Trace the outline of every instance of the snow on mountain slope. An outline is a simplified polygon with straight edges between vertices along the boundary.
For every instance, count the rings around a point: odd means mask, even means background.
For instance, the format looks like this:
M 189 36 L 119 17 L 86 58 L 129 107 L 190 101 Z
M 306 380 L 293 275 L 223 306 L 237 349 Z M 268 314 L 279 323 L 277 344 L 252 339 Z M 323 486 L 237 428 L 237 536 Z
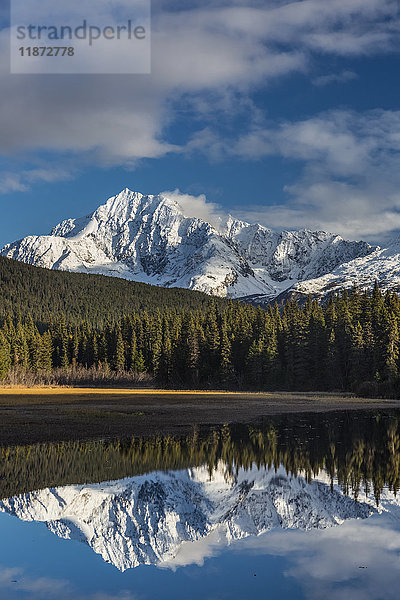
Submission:
M 376 510 L 369 502 L 357 502 L 346 496 L 336 487 L 332 493 L 329 484 L 323 481 L 308 482 L 302 477 L 290 477 L 284 469 L 240 471 L 236 477 L 228 475 L 222 462 L 211 476 L 207 467 L 173 472 L 155 472 L 148 475 L 99 484 L 70 486 L 46 489 L 13 497 L 0 502 L 0 510 L 16 516 L 22 520 L 45 522 L 50 531 L 63 538 L 79 540 L 87 544 L 106 561 L 111 563 L 122 571 L 142 564 L 160 564 L 173 561 L 186 542 L 195 542 L 217 533 L 228 543 L 249 536 L 256 536 L 274 528 L 321 529 L 338 525 L 351 518 L 366 518 Z
M 384 291 L 388 290 L 400 293 L 400 241 L 396 240 L 385 249 L 377 248 L 368 256 L 357 258 L 339 266 L 331 272 L 317 278 L 311 278 L 306 281 L 299 282 L 292 287 L 290 291 L 296 294 L 308 295 L 309 294 L 322 297 L 328 293 L 336 292 L 342 289 L 349 289 L 356 285 L 361 289 L 370 289 L 377 280 L 380 289 Z
M 288 280 L 302 280 L 321 275 L 330 271 L 343 262 L 351 260 L 356 256 L 366 255 L 374 249 L 364 242 L 349 242 L 337 235 L 321 231 L 313 232 L 309 230 L 275 232 L 257 224 L 251 225 L 242 221 L 234 220 L 230 217 L 223 231 L 236 245 L 239 251 L 250 264 L 257 269 L 265 269 L 266 273 L 274 280 L 280 282 Z
M 5 246 L 0 253 L 5 256 L 44 268 L 105 274 L 167 287 L 184 287 L 219 296 L 242 297 L 261 293 L 271 299 L 298 281 L 330 273 L 340 264 L 358 257 L 364 257 L 375 249 L 364 242 L 348 242 L 338 236 L 324 232 L 301 231 L 276 233 L 260 225 L 253 225 L 230 218 L 220 231 L 199 218 L 187 218 L 175 200 L 164 196 L 147 196 L 125 189 L 87 217 L 66 220 L 59 224 L 47 236 L 30 236 Z

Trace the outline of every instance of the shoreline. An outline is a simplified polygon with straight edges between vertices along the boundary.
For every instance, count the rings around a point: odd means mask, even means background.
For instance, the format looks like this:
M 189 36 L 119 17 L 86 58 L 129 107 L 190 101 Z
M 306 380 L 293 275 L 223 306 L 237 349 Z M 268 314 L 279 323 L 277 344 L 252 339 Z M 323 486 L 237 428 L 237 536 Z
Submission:
M 157 435 L 187 434 L 197 426 L 215 426 L 223 424 L 242 423 L 256 424 L 269 416 L 287 413 L 326 412 L 341 410 L 390 409 L 400 408 L 400 400 L 378 399 L 366 399 L 344 394 L 295 392 L 245 392 L 161 390 L 148 389 L 74 388 L 31 388 L 0 388 L 0 445 L 30 444 L 46 442 L 137 437 L 149 437 Z

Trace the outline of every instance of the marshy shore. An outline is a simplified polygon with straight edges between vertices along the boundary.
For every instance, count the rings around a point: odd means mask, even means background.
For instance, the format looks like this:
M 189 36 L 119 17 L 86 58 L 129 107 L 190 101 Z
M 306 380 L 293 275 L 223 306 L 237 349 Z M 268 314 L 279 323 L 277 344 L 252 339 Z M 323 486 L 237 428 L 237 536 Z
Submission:
M 0 444 L 29 444 L 38 442 L 70 440 L 107 439 L 122 437 L 145 437 L 160 434 L 186 434 L 196 426 L 230 423 L 259 423 L 263 417 L 283 413 L 295 413 L 388 408 L 400 408 L 400 400 L 368 399 L 330 393 L 276 392 L 270 393 L 203 391 L 183 391 L 148 389 L 118 389 L 43 387 L 2 387 L 0 391 Z

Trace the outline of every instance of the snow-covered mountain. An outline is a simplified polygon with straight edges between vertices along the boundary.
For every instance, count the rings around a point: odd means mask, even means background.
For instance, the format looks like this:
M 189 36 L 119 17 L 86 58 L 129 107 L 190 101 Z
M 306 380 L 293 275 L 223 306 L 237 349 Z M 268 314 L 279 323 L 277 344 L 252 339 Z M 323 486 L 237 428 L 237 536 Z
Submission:
M 375 248 L 364 242 L 347 242 L 339 236 L 321 231 L 313 232 L 308 230 L 275 232 L 260 225 L 247 223 L 229 217 L 219 230 L 201 219 L 186 216 L 176 201 L 163 195 L 155 196 L 145 195 L 125 189 L 87 217 L 66 220 L 54 227 L 49 235 L 28 237 L 5 246 L 0 252 L 4 256 L 45 268 L 105 274 L 167 287 L 184 287 L 219 296 L 238 297 L 258 295 L 268 301 L 299 282 L 330 274 L 343 263 L 378 252 Z
M 400 240 L 396 239 L 386 248 L 376 248 L 373 252 L 366 256 L 355 259 L 340 265 L 331 272 L 316 278 L 311 278 L 305 281 L 299 282 L 292 287 L 290 291 L 296 295 L 306 295 L 310 294 L 321 297 L 329 293 L 338 291 L 345 288 L 350 290 L 355 284 L 361 289 L 369 289 L 377 281 L 381 290 L 388 290 L 400 293 Z
M 87 544 L 106 561 L 111 563 L 122 571 L 143 564 L 173 564 L 178 552 L 180 564 L 184 562 L 185 542 L 205 542 L 216 535 L 226 543 L 250 536 L 257 536 L 274 528 L 312 530 L 336 526 L 351 518 L 366 518 L 376 511 L 372 501 L 356 501 L 344 495 L 336 485 L 332 492 L 328 481 L 316 480 L 309 483 L 302 477 L 290 477 L 283 468 L 240 470 L 236 476 L 229 475 L 221 462 L 211 476 L 207 466 L 181 471 L 160 472 L 99 484 L 70 486 L 46 489 L 13 497 L 0 502 L 0 510 L 26 521 L 43 521 L 53 533 L 63 538 L 79 540 Z

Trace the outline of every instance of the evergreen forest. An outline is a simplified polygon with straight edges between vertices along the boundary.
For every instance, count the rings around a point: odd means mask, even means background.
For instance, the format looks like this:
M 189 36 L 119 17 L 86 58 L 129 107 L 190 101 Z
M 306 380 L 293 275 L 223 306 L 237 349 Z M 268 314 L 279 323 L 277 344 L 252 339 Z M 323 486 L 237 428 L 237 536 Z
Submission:
M 346 391 L 367 395 L 396 396 L 400 390 L 399 332 L 400 324 L 400 299 L 395 292 L 381 293 L 377 285 L 369 293 L 354 289 L 330 296 L 324 304 L 310 298 L 300 303 L 293 299 L 280 306 L 276 304 L 265 309 L 236 301 L 220 299 L 183 289 L 166 289 L 109 277 L 49 271 L 2 258 L 0 262 L 0 379 L 7 382 L 12 374 L 34 373 L 38 374 L 89 371 L 112 374 L 116 382 L 130 375 L 146 377 L 152 385 L 169 388 L 196 389 Z

